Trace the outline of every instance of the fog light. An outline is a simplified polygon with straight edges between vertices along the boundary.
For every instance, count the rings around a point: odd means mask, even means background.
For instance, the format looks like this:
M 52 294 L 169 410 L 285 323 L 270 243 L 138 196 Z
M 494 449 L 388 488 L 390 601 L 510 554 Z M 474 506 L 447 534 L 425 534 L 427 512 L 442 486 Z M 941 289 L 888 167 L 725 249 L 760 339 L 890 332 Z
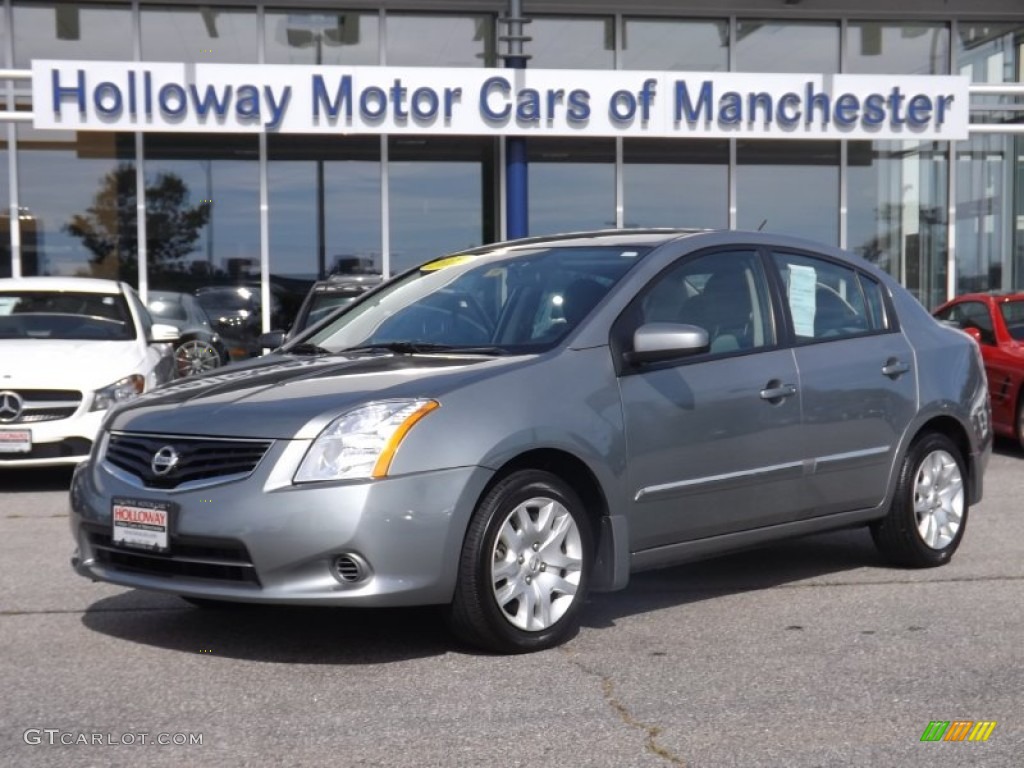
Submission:
M 331 564 L 332 575 L 340 582 L 346 584 L 353 584 L 366 580 L 370 574 L 369 566 L 360 556 L 350 553 L 346 553 L 335 557 Z

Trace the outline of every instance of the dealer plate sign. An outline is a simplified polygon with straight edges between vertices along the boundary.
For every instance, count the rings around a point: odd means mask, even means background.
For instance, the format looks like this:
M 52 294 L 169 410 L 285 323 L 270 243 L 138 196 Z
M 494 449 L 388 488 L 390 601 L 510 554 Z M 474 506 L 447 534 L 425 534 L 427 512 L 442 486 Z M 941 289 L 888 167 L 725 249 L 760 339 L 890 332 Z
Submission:
M 0 430 L 0 453 L 29 453 L 32 449 L 32 439 L 31 432 L 27 430 Z
M 164 552 L 169 550 L 169 533 L 174 504 L 166 502 L 138 499 L 115 498 L 112 502 L 112 543 L 122 546 Z

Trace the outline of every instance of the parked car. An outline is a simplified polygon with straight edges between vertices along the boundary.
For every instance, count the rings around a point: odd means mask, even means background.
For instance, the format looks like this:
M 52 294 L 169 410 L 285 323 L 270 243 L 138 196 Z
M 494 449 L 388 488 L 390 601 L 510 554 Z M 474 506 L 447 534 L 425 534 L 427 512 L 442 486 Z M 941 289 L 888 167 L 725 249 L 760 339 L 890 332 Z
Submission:
M 836 248 L 767 233 L 655 231 L 581 233 L 498 244 L 440 258 L 396 277 L 329 321 L 260 359 L 170 385 L 112 413 L 89 464 L 76 473 L 72 487 L 73 565 L 86 578 L 171 593 L 206 607 L 232 602 L 365 606 L 445 604 L 453 630 L 470 643 L 499 652 L 532 651 L 560 644 L 576 631 L 588 591 L 625 588 L 631 572 L 838 527 L 868 526 L 879 548 L 895 563 L 922 568 L 947 564 L 963 538 L 970 505 L 980 500 L 992 439 L 984 371 L 978 347 L 965 335 L 938 322 L 888 274 Z
M 226 343 L 231 360 L 242 360 L 259 354 L 258 340 L 261 330 L 261 316 L 260 287 L 253 285 L 239 286 L 208 286 L 197 289 L 195 295 L 199 303 L 210 319 L 213 327 Z
M 147 307 L 152 315 L 161 322 L 176 327 L 179 337 L 174 349 L 177 376 L 182 377 L 205 372 L 221 366 L 230 361 L 228 349 L 219 335 L 213 330 L 210 320 L 194 296 L 184 293 L 161 291 L 149 292 Z
M 936 317 L 965 331 L 979 343 L 985 364 L 991 401 L 994 433 L 1016 440 L 1024 448 L 1024 347 L 1024 292 L 998 294 L 978 293 L 964 294 L 939 307 L 935 312 Z
M 80 278 L 33 277 L 0 279 L 0 468 L 75 464 L 87 458 L 103 418 L 112 406 L 126 402 L 174 377 L 174 362 L 170 344 L 178 339 L 175 327 L 154 323 L 131 286 L 110 280 Z
M 339 274 L 330 276 L 324 280 L 316 281 L 310 289 L 301 305 L 289 330 L 276 329 L 260 337 L 260 347 L 271 349 L 278 347 L 288 338 L 293 338 L 301 332 L 319 322 L 336 309 L 349 305 L 367 291 L 381 284 L 384 276 L 377 274 Z

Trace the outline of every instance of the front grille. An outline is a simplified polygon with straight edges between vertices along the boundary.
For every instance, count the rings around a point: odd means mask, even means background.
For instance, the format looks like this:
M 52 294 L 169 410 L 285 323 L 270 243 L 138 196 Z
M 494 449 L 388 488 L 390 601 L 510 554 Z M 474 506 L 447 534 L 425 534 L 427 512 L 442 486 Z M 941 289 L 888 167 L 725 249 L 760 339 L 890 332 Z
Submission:
M 77 411 L 82 399 L 82 392 L 71 390 L 50 390 L 18 389 L 16 390 L 3 390 L 4 393 L 12 392 L 20 398 L 22 406 L 20 412 L 16 418 L 10 418 L 0 414 L 0 425 L 34 423 L 69 418 Z
M 169 489 L 191 482 L 244 476 L 252 472 L 270 447 L 272 441 L 149 435 L 122 433 L 111 433 L 104 458 L 106 462 L 136 477 L 147 487 Z M 154 472 L 152 465 L 154 456 L 164 448 L 171 448 L 178 458 L 172 469 L 163 476 Z
M 241 542 L 224 539 L 199 539 L 187 537 L 170 537 L 170 553 L 158 553 L 146 551 L 137 551 L 113 544 L 109 532 L 93 527 L 88 534 L 97 562 L 114 570 L 171 578 L 204 579 L 214 581 L 248 584 L 258 587 L 260 583 L 247 550 Z

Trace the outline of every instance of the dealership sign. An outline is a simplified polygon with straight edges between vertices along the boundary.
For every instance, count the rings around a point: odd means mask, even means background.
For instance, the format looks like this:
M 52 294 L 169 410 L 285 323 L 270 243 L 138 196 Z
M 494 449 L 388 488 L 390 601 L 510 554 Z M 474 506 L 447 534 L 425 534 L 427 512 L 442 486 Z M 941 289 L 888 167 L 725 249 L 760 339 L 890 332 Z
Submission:
M 638 71 L 206 64 L 35 60 L 32 64 L 34 126 L 43 129 L 191 132 L 578 136 L 723 137 L 824 139 L 964 139 L 968 137 L 968 78 L 956 76 L 903 76 L 661 72 Z

